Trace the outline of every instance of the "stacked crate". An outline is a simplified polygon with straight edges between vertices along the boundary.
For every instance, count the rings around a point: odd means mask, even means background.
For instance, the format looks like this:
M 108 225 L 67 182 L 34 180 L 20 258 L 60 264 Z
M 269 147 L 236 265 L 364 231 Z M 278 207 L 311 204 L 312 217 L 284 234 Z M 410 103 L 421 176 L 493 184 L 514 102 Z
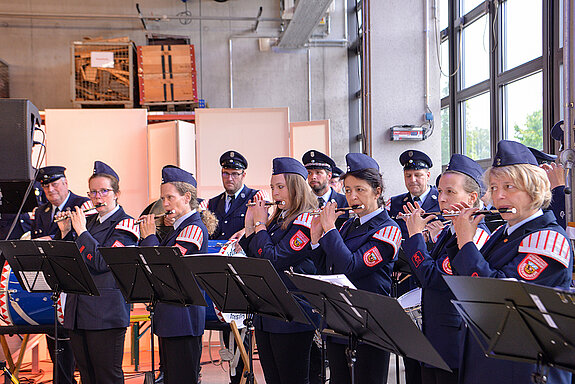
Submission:
M 72 82 L 72 100 L 75 107 L 104 106 L 122 106 L 126 108 L 131 108 L 135 105 L 134 94 L 134 45 L 130 42 L 88 42 L 74 42 L 72 46 L 72 71 L 73 75 Z
M 197 92 L 194 45 L 151 45 L 151 46 L 138 46 L 138 70 L 140 97 L 140 102 L 144 106 L 180 104 L 192 104 L 198 101 Z

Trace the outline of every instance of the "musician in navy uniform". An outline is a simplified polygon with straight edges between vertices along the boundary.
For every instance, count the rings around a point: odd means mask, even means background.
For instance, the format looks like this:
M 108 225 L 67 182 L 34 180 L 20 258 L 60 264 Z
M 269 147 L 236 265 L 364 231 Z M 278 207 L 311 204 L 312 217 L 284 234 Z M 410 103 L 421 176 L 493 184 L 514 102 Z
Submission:
M 48 166 L 40 169 L 38 173 L 37 179 L 40 183 L 48 202 L 38 207 L 35 211 L 31 234 L 32 239 L 54 239 L 59 230 L 58 224 L 54 220 L 54 216 L 59 212 L 72 210 L 79 206 L 83 210 L 90 208 L 92 206 L 89 198 L 77 195 L 69 190 L 68 183 L 65 173 L 66 168 L 61 166 Z M 86 212 L 87 215 L 92 212 Z
M 451 301 L 456 300 L 442 277 L 453 274 L 447 255 L 446 245 L 456 241 L 454 228 L 448 224 L 441 232 L 432 251 L 428 252 L 426 243 L 422 234 L 427 224 L 435 216 L 422 217 L 423 209 L 409 203 L 406 212 L 410 214 L 406 222 L 410 238 L 404 239 L 402 247 L 412 270 L 422 285 L 422 297 L 421 301 L 423 332 L 451 369 L 452 373 L 423 363 L 421 367 L 422 383 L 427 384 L 457 384 L 460 359 L 460 346 L 464 329 L 463 320 Z M 441 176 L 438 187 L 438 199 L 441 210 L 451 210 L 452 205 L 463 202 L 472 207 L 479 207 L 482 185 L 483 170 L 479 164 L 468 157 L 455 153 L 451 158 L 446 170 Z M 478 249 L 488 240 L 489 232 L 485 224 L 481 223 L 477 229 L 473 240 Z
M 320 274 L 345 274 L 354 285 L 359 289 L 389 296 L 391 292 L 391 276 L 394 261 L 401 245 L 401 232 L 399 226 L 389 216 L 383 205 L 384 186 L 377 162 L 369 156 L 359 153 L 351 153 L 346 156 L 347 173 L 342 176 L 348 205 L 363 205 L 364 208 L 354 210 L 358 217 L 347 221 L 338 232 L 335 225 L 336 217 L 342 213 L 336 211 L 336 204 L 327 202 L 319 216 L 313 219 L 311 231 L 312 248 L 314 248 L 314 260 Z M 357 348 L 357 361 L 355 367 L 355 382 L 365 384 L 381 384 L 387 381 L 390 352 L 361 343 Z M 352 383 L 351 373 L 346 356 L 347 339 L 329 337 L 327 343 L 327 351 L 329 362 L 331 384 Z
M 263 201 L 257 201 L 255 206 L 248 208 L 245 224 L 245 237 L 240 240 L 240 244 L 248 256 L 269 260 L 285 282 L 290 287 L 289 283 L 282 271 L 291 270 L 301 273 L 315 273 L 315 267 L 311 258 L 310 237 L 311 217 L 308 213 L 317 208 L 317 200 L 306 181 L 308 173 L 305 167 L 295 159 L 287 157 L 273 159 L 273 169 L 270 183 L 273 201 L 280 203 L 268 219 L 268 209 Z M 256 316 L 254 322 L 259 355 L 266 383 L 271 384 L 307 384 L 309 380 L 309 366 L 310 350 L 315 326 L 293 322 L 289 323 L 279 320 Z M 306 305 L 307 314 L 312 316 L 310 307 Z
M 518 142 L 503 140 L 498 143 L 497 152 L 492 165 L 486 172 L 485 179 L 495 209 L 515 208 L 515 213 L 500 213 L 507 224 L 496 230 L 480 251 L 472 242 L 482 215 L 471 216 L 478 208 L 467 208 L 463 205 L 455 208 L 462 208 L 462 213 L 453 220 L 458 242 L 447 247 L 452 271 L 458 275 L 498 278 L 513 278 L 540 285 L 568 289 L 570 284 L 573 259 L 571 244 L 563 228 L 557 224 L 554 214 L 550 211 L 544 211 L 551 201 L 550 183 L 544 171 L 539 167 L 535 158 L 528 148 Z M 460 383 L 466 384 L 475 383 L 531 383 L 531 375 L 536 369 L 536 365 L 486 357 L 482 348 L 466 328 L 463 344 L 463 358 L 460 370 Z M 567 384 L 571 382 L 571 373 L 554 368 L 549 368 L 547 384 Z
M 409 203 L 417 202 L 424 211 L 429 212 L 435 212 L 439 211 L 439 205 L 437 201 L 438 196 L 438 192 L 435 186 L 429 185 L 430 175 L 430 169 L 433 165 L 432 161 L 429 156 L 422 152 L 417 150 L 407 150 L 400 155 L 399 161 L 403 168 L 404 182 L 408 192 L 403 194 L 397 195 L 390 199 L 389 215 L 396 220 L 402 232 L 402 238 L 407 239 L 409 235 L 405 221 L 398 218 L 398 214 L 404 213 L 404 207 Z M 421 384 L 420 363 L 413 359 L 407 358 L 403 358 L 405 367 L 406 384 Z M 397 286 L 397 295 L 399 296 L 417 287 L 417 280 L 412 276 Z M 401 249 L 396 268 L 405 264 L 403 252 Z
M 389 213 L 392 218 L 397 218 L 398 214 L 404 213 L 404 206 L 410 203 L 418 202 L 421 208 L 427 212 L 439 212 L 438 195 L 437 187 L 429 185 L 430 175 L 430 169 L 433 165 L 432 160 L 423 152 L 415 150 L 409 150 L 404 152 L 400 155 L 399 160 L 403 168 L 404 183 L 409 192 L 394 196 L 390 200 L 390 206 Z M 409 237 L 406 224 L 404 220 L 396 220 L 402 231 L 402 235 L 404 239 Z
M 557 155 L 551 155 L 531 147 L 528 147 L 535 157 L 540 167 L 545 171 L 550 182 L 550 186 L 552 194 L 552 199 L 549 208 L 555 215 L 558 224 L 566 230 L 565 205 L 565 178 L 564 169 L 561 164 L 556 163 L 557 159 Z
M 86 210 L 91 203 L 89 199 L 75 194 L 69 190 L 65 172 L 66 168 L 61 166 L 48 166 L 39 169 L 36 180 L 40 183 L 48 202 L 38 207 L 35 212 L 31 228 L 31 238 L 51 240 L 58 234 L 59 230 L 58 224 L 54 220 L 54 216 L 59 212 L 75 209 L 76 206 Z M 58 363 L 57 364 L 59 383 L 76 383 L 74 377 L 75 365 L 75 361 L 70 340 L 66 331 L 60 331 L 59 336 L 58 345 L 60 350 Z M 46 339 L 51 358 L 53 359 L 54 339 L 49 335 Z
M 247 210 L 246 204 L 251 200 L 269 199 L 265 191 L 261 191 L 247 187 L 244 183 L 248 166 L 247 160 L 238 151 L 228 151 L 221 155 L 219 161 L 222 168 L 221 172 L 222 182 L 225 191 L 219 195 L 209 200 L 207 207 L 211 212 L 215 213 L 218 220 L 218 225 L 215 232 L 210 237 L 210 239 L 224 240 L 233 239 L 239 239 L 244 233 L 245 214 Z
M 112 273 L 98 250 L 99 247 L 120 247 L 136 245 L 139 238 L 139 231 L 133 220 L 117 202 L 120 196 L 119 177 L 111 167 L 101 161 L 95 161 L 93 174 L 89 179 L 89 197 L 98 212 L 87 219 L 85 214 L 78 206 L 73 210 L 58 213 L 55 218 L 70 217 L 57 223 L 61 232 L 55 238 L 66 238 L 72 230 L 77 234 L 75 241 L 101 296 L 92 296 L 73 294 L 67 295 L 64 317 L 64 327 L 70 330 L 71 343 L 81 376 L 82 384 L 97 384 L 124 383 L 122 364 L 126 328 L 129 324 L 129 307 L 117 285 Z
M 174 231 L 160 242 L 156 235 L 154 214 L 143 216 L 140 225 L 142 240 L 139 246 L 173 246 L 178 248 L 184 256 L 199 253 L 207 253 L 208 241 L 208 230 L 202 221 L 201 215 L 197 210 L 197 182 L 191 173 L 174 166 L 166 166 L 162 170 L 161 198 L 166 211 L 175 211 L 170 215 L 174 220 Z M 200 370 L 200 361 L 202 348 L 202 337 L 205 325 L 205 307 L 193 305 L 186 307 L 162 303 L 158 303 L 155 310 L 155 333 L 160 339 L 164 379 L 165 384 L 198 383 Z
M 302 161 L 308 172 L 308 183 L 317 197 L 319 209 L 323 207 L 326 203 L 335 201 L 340 208 L 349 206 L 344 195 L 333 190 L 330 185 L 330 181 L 333 175 L 332 171 L 336 166 L 334 161 L 328 156 L 316 150 L 311 150 L 303 154 Z M 336 224 L 338 228 L 349 218 L 349 214 L 345 213 L 339 217 Z

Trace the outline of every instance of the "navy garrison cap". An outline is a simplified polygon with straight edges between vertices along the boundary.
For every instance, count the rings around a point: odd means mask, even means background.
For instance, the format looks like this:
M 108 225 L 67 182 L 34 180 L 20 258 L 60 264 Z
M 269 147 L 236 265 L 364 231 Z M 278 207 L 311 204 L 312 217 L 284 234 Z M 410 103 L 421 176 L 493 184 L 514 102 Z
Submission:
M 219 160 L 220 164 L 223 168 L 238 169 L 247 169 L 248 163 L 244 156 L 242 156 L 239 152 L 231 150 L 233 151 L 228 151 L 221 155 Z
M 502 140 L 497 145 L 497 151 L 492 166 L 495 167 L 499 167 L 520 164 L 529 164 L 538 166 L 536 158 L 526 146 L 516 141 Z
M 38 174 L 36 180 L 40 182 L 41 184 L 45 185 L 64 177 L 65 177 L 65 173 L 66 168 L 61 166 L 47 166 L 39 169 Z
M 429 156 L 424 153 L 420 151 L 414 150 L 409 150 L 404 152 L 400 155 L 399 160 L 401 164 L 404 168 L 404 170 L 412 170 L 427 169 L 432 168 L 433 164 Z
M 325 169 L 331 172 L 335 166 L 335 162 L 331 158 L 325 154 L 316 150 L 310 150 L 305 153 L 302 158 L 302 162 L 306 169 Z
M 119 181 L 119 177 L 118 175 L 111 167 L 104 163 L 100 161 L 96 161 L 95 160 L 93 173 L 96 174 L 105 174 L 113 176 Z
M 535 157 L 537 162 L 539 165 L 556 161 L 557 157 L 556 155 L 551 155 L 543 152 L 537 149 L 531 147 L 527 147 L 532 153 Z
M 332 170 L 332 178 L 335 178 L 340 177 L 343 173 L 343 169 L 342 171 L 339 167 L 335 166 Z
M 561 120 L 555 124 L 554 125 L 551 130 L 551 136 L 554 140 L 562 142 L 563 141 L 564 133 L 562 126 L 564 122 L 565 121 Z
M 483 186 L 482 178 L 484 172 L 482 168 L 477 162 L 466 156 L 459 154 L 453 154 L 448 165 L 447 166 L 446 170 L 454 171 L 465 174 L 475 180 L 479 186 Z M 437 182 L 438 184 L 439 180 L 438 178 Z
M 274 175 L 288 173 L 297 174 L 301 176 L 305 179 L 307 179 L 308 175 L 307 169 L 297 160 L 293 158 L 289 157 L 279 157 L 273 159 L 272 168 L 273 166 L 272 173 Z
M 379 165 L 374 159 L 369 156 L 362 153 L 349 153 L 346 155 L 347 171 L 348 173 L 351 172 L 361 171 L 367 169 L 374 169 L 379 172 Z
M 182 182 L 187 183 L 193 186 L 193 187 L 197 187 L 197 183 L 195 179 L 192 174 L 178 167 L 172 165 L 168 165 L 162 168 L 162 183 L 178 182 Z

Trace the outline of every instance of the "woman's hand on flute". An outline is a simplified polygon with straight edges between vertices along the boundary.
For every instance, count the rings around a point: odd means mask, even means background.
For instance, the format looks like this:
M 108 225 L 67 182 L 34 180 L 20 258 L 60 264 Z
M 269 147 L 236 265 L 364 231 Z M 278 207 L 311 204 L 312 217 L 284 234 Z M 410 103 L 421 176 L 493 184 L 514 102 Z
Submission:
M 422 216 L 425 212 L 419 205 L 418 203 L 413 204 L 409 202 L 404 206 L 404 210 L 407 215 L 401 217 L 405 220 L 409 235 L 411 237 L 417 234 L 422 233 L 428 223 L 433 220 L 436 219 L 436 215 L 431 215 L 424 218 Z
M 143 239 L 144 237 L 144 239 L 149 236 L 156 233 L 155 215 L 154 214 L 150 214 L 148 215 L 144 215 L 142 216 L 138 219 L 139 223 L 140 234 Z
M 484 215 L 473 216 L 479 209 L 475 207 L 472 208 L 467 204 L 463 202 L 462 203 L 453 205 L 451 209 L 460 213 L 456 216 L 452 217 L 453 227 L 455 230 L 457 237 L 458 248 L 461 249 L 464 245 L 473 240 L 479 223 L 484 219 Z
M 324 233 L 328 232 L 330 230 L 335 228 L 335 224 L 336 220 L 339 216 L 343 215 L 345 213 L 342 211 L 336 212 L 337 206 L 337 202 L 327 202 L 321 211 L 319 215 L 320 222 Z
M 78 207 L 75 207 L 75 210 L 71 211 L 70 212 L 71 217 L 70 218 L 71 223 L 77 235 L 80 236 L 83 232 L 87 231 L 86 224 L 86 217 L 84 211 Z
M 311 224 L 310 235 L 311 233 L 311 243 L 314 244 L 318 244 L 319 240 L 323 235 L 324 232 L 322 226 L 319 215 L 314 215 Z

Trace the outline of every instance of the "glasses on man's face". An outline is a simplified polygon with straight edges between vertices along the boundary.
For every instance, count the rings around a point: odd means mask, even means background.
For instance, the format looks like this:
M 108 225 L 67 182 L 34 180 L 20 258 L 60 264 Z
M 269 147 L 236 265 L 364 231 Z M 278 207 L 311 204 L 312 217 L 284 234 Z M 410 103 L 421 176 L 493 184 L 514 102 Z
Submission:
M 91 191 L 87 192 L 88 196 L 94 198 L 98 196 L 105 197 L 110 193 L 108 192 L 114 191 L 111 189 L 100 189 L 102 190 Z
M 232 178 L 236 179 L 243 175 L 245 173 L 243 172 L 229 172 L 225 171 L 221 173 L 224 178 Z

